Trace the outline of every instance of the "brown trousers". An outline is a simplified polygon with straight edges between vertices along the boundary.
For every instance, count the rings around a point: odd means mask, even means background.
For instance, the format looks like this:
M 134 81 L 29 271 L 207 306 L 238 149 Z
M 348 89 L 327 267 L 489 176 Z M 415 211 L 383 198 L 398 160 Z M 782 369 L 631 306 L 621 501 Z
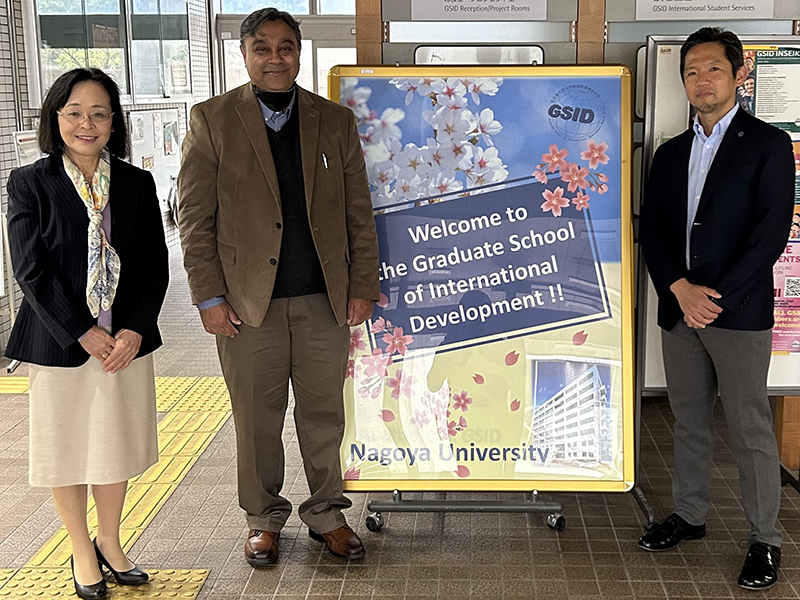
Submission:
M 217 344 L 224 377 L 231 397 L 237 442 L 238 494 L 250 528 L 274 532 L 281 531 L 291 512 L 291 503 L 280 495 L 284 480 L 283 424 L 288 403 L 288 385 L 291 378 L 295 400 L 294 416 L 300 449 L 311 494 L 299 507 L 298 515 L 314 532 L 325 533 L 346 524 L 341 510 L 352 505 L 344 495 L 339 451 L 344 429 L 343 387 L 349 348 L 349 327 L 338 327 L 326 294 L 273 299 L 261 327 L 239 326 L 240 333 L 233 339 L 217 335 Z

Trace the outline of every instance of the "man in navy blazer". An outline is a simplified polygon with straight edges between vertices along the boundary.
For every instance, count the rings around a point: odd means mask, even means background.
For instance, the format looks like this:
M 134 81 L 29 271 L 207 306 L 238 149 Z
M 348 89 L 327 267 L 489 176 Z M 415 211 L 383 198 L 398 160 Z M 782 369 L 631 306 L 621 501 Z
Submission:
M 717 28 L 704 28 L 691 35 L 681 48 L 681 74 L 689 102 L 697 112 L 692 128 L 663 144 L 654 155 L 641 213 L 640 244 L 659 299 L 658 314 L 670 404 L 674 415 L 675 469 L 673 479 L 674 512 L 639 540 L 639 547 L 652 551 L 669 550 L 685 539 L 704 538 L 713 455 L 714 404 L 718 393 L 725 409 L 733 454 L 739 470 L 744 511 L 750 524 L 749 549 L 738 582 L 741 587 L 754 590 L 769 587 L 777 581 L 781 539 L 776 523 L 780 506 L 780 467 L 766 385 L 771 349 L 773 318 L 773 266 L 786 245 L 794 200 L 794 170 L 790 136 L 741 110 L 736 101 L 736 89 L 746 78 L 741 42 L 733 33 Z

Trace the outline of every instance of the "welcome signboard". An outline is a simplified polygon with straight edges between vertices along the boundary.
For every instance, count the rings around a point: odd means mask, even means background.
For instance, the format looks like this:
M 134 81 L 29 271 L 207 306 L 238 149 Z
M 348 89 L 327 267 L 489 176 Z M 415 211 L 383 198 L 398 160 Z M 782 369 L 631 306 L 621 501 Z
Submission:
M 368 169 L 380 249 L 381 298 L 370 321 L 352 331 L 345 393 L 347 422 L 342 452 L 346 490 L 549 490 L 626 491 L 633 485 L 632 242 L 630 204 L 630 141 L 631 77 L 626 67 L 574 67 L 338 67 L 331 73 L 331 96 L 354 112 Z

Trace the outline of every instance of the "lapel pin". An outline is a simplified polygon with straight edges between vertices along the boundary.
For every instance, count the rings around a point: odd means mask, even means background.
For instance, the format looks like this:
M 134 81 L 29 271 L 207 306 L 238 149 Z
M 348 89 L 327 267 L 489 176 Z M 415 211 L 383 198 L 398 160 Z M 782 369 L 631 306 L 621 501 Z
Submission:
M 739 131 L 738 133 L 738 137 L 743 137 L 744 133 L 743 131 Z

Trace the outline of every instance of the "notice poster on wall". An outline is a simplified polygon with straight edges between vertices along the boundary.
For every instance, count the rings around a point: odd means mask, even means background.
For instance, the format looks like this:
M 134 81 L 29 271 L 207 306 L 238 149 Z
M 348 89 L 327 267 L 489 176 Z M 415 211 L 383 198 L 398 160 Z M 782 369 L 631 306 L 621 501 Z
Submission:
M 168 198 L 180 169 L 180 152 L 179 109 L 130 110 L 126 114 L 130 136 L 129 157 L 132 164 L 151 172 L 155 181 L 158 196 L 162 203 L 162 208 L 166 211 Z
M 411 15 L 412 21 L 435 21 L 439 20 L 454 21 L 515 21 L 546 20 L 547 8 L 547 0 L 411 0 Z
M 636 0 L 636 20 L 733 20 L 772 19 L 774 15 L 774 0 Z
M 795 208 L 788 232 L 788 241 L 785 251 L 774 266 L 775 324 L 773 330 L 773 353 L 800 352 L 800 47 L 746 46 L 744 54 L 748 74 L 743 86 L 737 90 L 738 105 L 761 119 L 787 132 L 792 137 L 795 166 Z
M 560 490 L 626 491 L 633 483 L 632 240 L 630 206 L 630 72 L 624 67 L 537 67 L 503 68 L 449 67 L 375 68 L 339 67 L 331 78 L 331 95 L 355 113 L 367 164 L 380 248 L 381 299 L 368 323 L 352 330 L 346 385 L 346 432 L 341 451 L 347 490 Z
M 17 162 L 16 166 L 21 167 L 31 164 L 40 158 L 44 156 L 38 145 L 37 130 L 26 130 L 24 131 L 17 131 L 13 133 L 14 146 Z

